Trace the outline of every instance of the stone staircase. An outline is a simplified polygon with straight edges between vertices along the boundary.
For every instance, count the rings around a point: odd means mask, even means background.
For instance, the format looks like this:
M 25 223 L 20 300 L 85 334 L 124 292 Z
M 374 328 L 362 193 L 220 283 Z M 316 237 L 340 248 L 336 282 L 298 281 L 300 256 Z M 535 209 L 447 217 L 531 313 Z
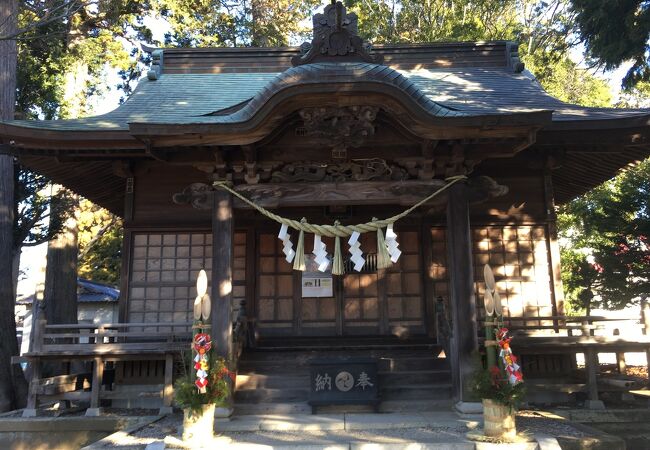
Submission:
M 372 357 L 378 360 L 381 403 L 380 412 L 412 412 L 448 409 L 452 404 L 451 378 L 448 360 L 443 357 L 438 357 L 441 351 L 438 345 L 427 343 L 381 343 L 357 341 L 356 345 L 337 346 L 321 341 L 302 345 L 268 345 L 244 352 L 240 361 L 237 377 L 235 400 L 235 415 L 265 414 L 285 414 L 312 413 L 308 402 L 310 389 L 309 380 L 309 360 L 313 358 Z M 320 407 L 319 412 L 357 412 L 370 411 L 370 407 L 352 405 Z

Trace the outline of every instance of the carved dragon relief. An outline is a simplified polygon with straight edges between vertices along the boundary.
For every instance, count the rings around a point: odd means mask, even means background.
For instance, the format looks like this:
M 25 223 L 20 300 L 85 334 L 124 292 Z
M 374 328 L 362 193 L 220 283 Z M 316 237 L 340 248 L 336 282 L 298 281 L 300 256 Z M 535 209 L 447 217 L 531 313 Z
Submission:
M 406 170 L 396 165 L 389 165 L 384 159 L 369 159 L 367 160 L 353 160 L 349 162 L 331 164 L 306 161 L 287 164 L 271 174 L 270 182 L 276 183 L 283 182 L 334 182 L 357 181 L 371 181 L 406 180 L 410 178 Z
M 364 144 L 367 139 L 375 134 L 375 127 L 374 122 L 379 111 L 379 107 L 365 106 L 348 106 L 344 107 L 327 107 L 305 108 L 298 112 L 304 123 L 305 136 L 315 138 L 318 142 L 335 149 L 346 149 L 350 147 L 359 147 Z

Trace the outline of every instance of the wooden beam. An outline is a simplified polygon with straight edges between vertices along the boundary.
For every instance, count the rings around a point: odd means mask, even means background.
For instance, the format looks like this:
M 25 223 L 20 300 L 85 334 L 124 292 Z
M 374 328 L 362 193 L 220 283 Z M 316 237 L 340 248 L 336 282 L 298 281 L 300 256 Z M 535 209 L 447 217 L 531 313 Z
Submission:
M 447 208 L 447 232 L 450 281 L 450 302 L 452 317 L 451 361 L 453 386 L 455 400 L 460 403 L 470 401 L 470 393 L 467 384 L 472 376 L 473 366 L 472 362 L 473 354 L 478 349 L 477 334 L 477 322 L 472 253 L 471 247 L 472 243 L 469 216 L 469 206 L 467 185 L 461 183 L 457 183 L 449 189 L 449 200 Z
M 444 180 L 433 179 L 425 181 L 412 180 L 398 181 L 362 181 L 336 182 L 300 182 L 249 184 L 237 185 L 235 190 L 261 207 L 267 208 L 341 205 L 392 205 L 411 206 L 447 184 Z M 476 203 L 504 195 L 508 192 L 507 187 L 500 185 L 490 178 L 485 176 L 472 178 L 468 183 L 466 201 Z M 173 195 L 173 201 L 178 204 L 192 204 L 195 208 L 206 209 L 211 207 L 210 197 L 213 188 L 204 183 L 193 183 L 181 192 Z M 446 205 L 449 191 L 444 191 L 425 205 L 429 207 Z M 249 205 L 237 198 L 233 198 L 233 208 L 250 209 Z M 223 192 L 218 187 L 215 192 Z

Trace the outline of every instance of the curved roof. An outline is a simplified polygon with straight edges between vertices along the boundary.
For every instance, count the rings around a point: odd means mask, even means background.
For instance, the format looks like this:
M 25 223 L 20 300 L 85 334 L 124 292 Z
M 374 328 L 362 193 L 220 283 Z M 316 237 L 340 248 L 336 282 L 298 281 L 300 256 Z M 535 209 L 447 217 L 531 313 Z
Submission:
M 79 119 L 43 121 L 13 121 L 6 123 L 20 127 L 67 131 L 127 131 L 130 124 L 164 123 L 169 124 L 212 124 L 238 122 L 250 118 L 272 94 L 283 88 L 314 83 L 350 83 L 373 82 L 391 86 L 411 96 L 419 106 L 433 116 L 444 117 L 464 117 L 528 113 L 544 110 L 553 110 L 553 123 L 602 120 L 638 117 L 650 117 L 650 110 L 581 107 L 565 103 L 547 94 L 529 72 L 515 73 L 505 67 L 424 68 L 405 70 L 397 70 L 386 66 L 364 63 L 316 63 L 296 67 L 277 73 L 162 74 L 155 80 L 144 78 L 127 101 L 113 111 L 103 115 Z M 215 114 L 228 109 L 236 109 L 232 113 Z

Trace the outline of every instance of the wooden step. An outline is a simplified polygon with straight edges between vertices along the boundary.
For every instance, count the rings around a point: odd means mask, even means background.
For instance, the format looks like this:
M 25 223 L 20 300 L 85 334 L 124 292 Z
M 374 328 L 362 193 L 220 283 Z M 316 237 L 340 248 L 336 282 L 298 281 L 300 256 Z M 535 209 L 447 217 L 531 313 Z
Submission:
M 451 371 L 442 369 L 444 370 L 425 370 L 405 371 L 383 372 L 379 372 L 380 385 L 386 385 L 402 383 L 403 384 L 424 384 L 447 381 L 451 380 Z
M 242 374 L 238 373 L 236 380 L 236 389 L 277 388 L 309 388 L 310 382 L 308 374 L 306 373 L 299 375 L 269 374 L 259 374 L 255 373 L 249 374 Z

